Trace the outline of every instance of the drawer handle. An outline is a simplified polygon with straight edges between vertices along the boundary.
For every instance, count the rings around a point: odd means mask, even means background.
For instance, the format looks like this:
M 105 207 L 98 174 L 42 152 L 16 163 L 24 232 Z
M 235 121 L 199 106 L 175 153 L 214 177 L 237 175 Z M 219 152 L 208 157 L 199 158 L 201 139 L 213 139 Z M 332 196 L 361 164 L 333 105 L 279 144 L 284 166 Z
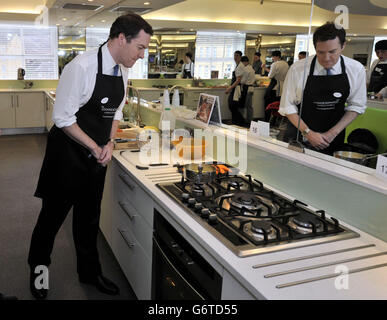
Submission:
M 132 249 L 135 245 L 136 244 L 132 242 L 126 237 L 125 232 L 125 231 L 118 228 L 119 229 L 117 229 L 126 243 L 129 248 Z
M 119 178 L 126 184 L 128 188 L 132 191 L 136 188 L 128 182 L 127 182 L 125 177 L 123 175 L 119 174 Z
M 132 214 L 130 213 L 126 207 L 125 203 L 124 203 L 120 201 L 118 203 L 122 209 L 126 214 L 129 218 L 129 219 L 133 221 L 133 219 L 138 215 Z

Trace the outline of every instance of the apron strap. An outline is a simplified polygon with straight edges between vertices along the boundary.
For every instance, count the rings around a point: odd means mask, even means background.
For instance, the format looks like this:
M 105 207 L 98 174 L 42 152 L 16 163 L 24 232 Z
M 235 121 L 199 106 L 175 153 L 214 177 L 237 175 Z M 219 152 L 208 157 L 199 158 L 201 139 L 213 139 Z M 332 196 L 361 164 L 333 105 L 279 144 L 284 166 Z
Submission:
M 102 74 L 102 53 L 101 49 L 103 45 L 105 45 L 108 41 L 108 40 L 106 41 L 102 44 L 101 45 L 98 50 L 98 74 Z

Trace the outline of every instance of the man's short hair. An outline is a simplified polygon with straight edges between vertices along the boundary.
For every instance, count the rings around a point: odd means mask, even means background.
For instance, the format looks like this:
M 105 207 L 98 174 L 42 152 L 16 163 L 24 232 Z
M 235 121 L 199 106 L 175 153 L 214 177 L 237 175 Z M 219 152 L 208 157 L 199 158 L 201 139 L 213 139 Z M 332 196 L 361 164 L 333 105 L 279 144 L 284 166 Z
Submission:
M 299 54 L 300 55 L 306 56 L 307 54 L 307 52 L 305 51 L 300 51 Z
M 313 35 L 313 40 L 314 46 L 316 49 L 316 47 L 317 42 L 323 42 L 336 39 L 336 37 L 338 37 L 341 45 L 341 47 L 343 47 L 346 41 L 346 32 L 344 28 L 337 29 L 335 24 L 332 22 L 327 22 L 327 23 L 323 25 L 316 29 Z
M 192 53 L 190 52 L 188 52 L 184 55 L 190 58 L 191 60 L 192 58 Z
M 249 58 L 246 56 L 242 56 L 241 58 L 241 62 L 249 62 Z
M 378 41 L 375 45 L 375 51 L 380 50 L 387 50 L 387 40 L 382 40 Z
M 261 57 L 261 53 L 260 52 L 256 52 L 253 54 L 259 57 Z
M 242 52 L 238 50 L 233 53 L 236 54 L 240 56 L 242 56 Z
M 281 57 L 281 51 L 277 50 L 276 50 L 272 52 L 272 57 Z
M 140 31 L 143 30 L 149 35 L 153 35 L 153 30 L 149 23 L 145 21 L 142 17 L 134 13 L 128 13 L 117 18 L 113 23 L 110 29 L 109 39 L 113 39 L 118 37 L 122 32 L 129 43 L 132 39 L 137 37 Z

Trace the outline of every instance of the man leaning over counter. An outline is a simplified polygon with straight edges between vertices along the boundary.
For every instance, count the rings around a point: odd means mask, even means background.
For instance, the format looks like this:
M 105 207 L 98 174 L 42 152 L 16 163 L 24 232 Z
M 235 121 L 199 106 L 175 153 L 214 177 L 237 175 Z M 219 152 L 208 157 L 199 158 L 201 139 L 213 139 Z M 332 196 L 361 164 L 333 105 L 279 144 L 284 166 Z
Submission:
M 125 100 L 128 71 L 139 58 L 144 58 L 144 52 L 149 45 L 150 38 L 153 33 L 152 27 L 137 14 L 131 13 L 117 18 L 110 29 L 109 39 L 96 50 L 89 51 L 77 57 L 65 67 L 58 84 L 53 116 L 55 124 L 48 134 L 46 151 L 35 196 L 42 199 L 42 208 L 32 236 L 28 260 L 30 267 L 30 291 L 36 299 L 46 299 L 48 288 L 36 288 L 35 281 L 40 274 L 35 271 L 36 266 L 50 266 L 51 256 L 56 235 L 71 208 L 73 207 L 73 235 L 77 257 L 77 271 L 80 282 L 95 286 L 101 292 L 112 295 L 119 294 L 119 288 L 111 281 L 103 276 L 97 248 L 97 240 L 101 203 L 107 164 L 111 159 L 113 150 L 113 139 L 122 115 L 122 110 Z
M 346 45 L 346 33 L 344 29 L 337 29 L 334 23 L 330 22 L 318 27 L 313 36 L 313 41 L 317 54 L 292 64 L 285 81 L 279 112 L 282 115 L 287 117 L 288 121 L 284 140 L 288 141 L 296 138 L 299 119 L 301 102 L 303 97 L 303 105 L 300 124 L 300 130 L 306 147 L 317 150 L 326 154 L 331 154 L 335 151 L 339 150 L 345 139 L 345 128 L 360 114 L 364 114 L 366 107 L 366 72 L 362 64 L 355 60 L 341 55 Z M 307 78 L 305 87 L 303 87 L 304 64 L 307 63 Z

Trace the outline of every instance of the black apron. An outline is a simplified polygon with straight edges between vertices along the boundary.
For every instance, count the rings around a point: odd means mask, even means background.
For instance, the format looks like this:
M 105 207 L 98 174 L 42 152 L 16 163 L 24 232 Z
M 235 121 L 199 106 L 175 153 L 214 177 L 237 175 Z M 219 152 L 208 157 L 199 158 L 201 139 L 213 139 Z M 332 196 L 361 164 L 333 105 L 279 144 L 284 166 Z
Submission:
M 385 87 L 387 86 L 387 64 L 382 64 L 380 63 L 376 65 L 371 74 L 370 81 L 368 89 L 368 92 L 372 92 L 377 93 Z
M 346 71 L 343 57 L 340 56 L 342 72 L 341 74 L 325 76 L 313 76 L 316 60 L 316 56 L 311 63 L 310 71 L 303 94 L 303 107 L 301 117 L 308 127 L 315 132 L 324 133 L 334 126 L 342 118 L 345 113 L 345 104 L 350 92 L 350 85 Z M 345 137 L 345 129 L 329 144 L 331 145 L 327 148 L 319 151 L 327 154 L 331 154 L 339 149 L 343 145 Z M 286 134 L 287 137 L 295 140 L 297 135 L 297 128 L 289 122 L 288 128 Z M 313 149 L 308 143 L 306 143 L 307 147 Z M 298 108 L 300 111 L 300 104 Z
M 192 61 L 189 65 L 189 69 L 185 69 L 185 65 L 184 64 L 183 74 L 183 78 L 193 78 L 193 76 L 191 74 L 191 65 Z
M 54 125 L 48 135 L 46 150 L 35 196 L 41 198 L 54 197 L 58 195 L 73 197 L 79 196 L 85 188 L 94 195 L 97 200 L 101 200 L 103 190 L 106 171 L 106 167 L 102 167 L 92 155 L 89 150 L 79 144 L 66 135 L 63 130 Z M 100 146 L 107 144 L 110 139 L 110 133 L 115 112 L 123 100 L 125 90 L 122 76 L 112 76 L 102 74 L 102 57 L 101 46 L 98 52 L 98 71 L 94 90 L 90 99 L 76 114 L 78 126 L 92 139 Z

